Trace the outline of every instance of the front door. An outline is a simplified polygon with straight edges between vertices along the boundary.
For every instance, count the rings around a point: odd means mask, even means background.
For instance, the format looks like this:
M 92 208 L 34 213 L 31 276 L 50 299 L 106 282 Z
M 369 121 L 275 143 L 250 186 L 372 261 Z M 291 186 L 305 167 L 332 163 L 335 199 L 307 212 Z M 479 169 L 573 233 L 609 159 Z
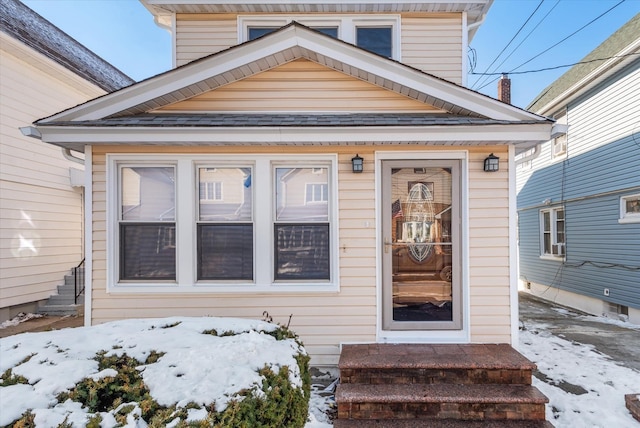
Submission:
M 382 229 L 383 237 L 382 325 L 384 330 L 452 330 L 461 328 L 462 312 L 460 252 L 460 160 L 390 160 L 382 162 Z

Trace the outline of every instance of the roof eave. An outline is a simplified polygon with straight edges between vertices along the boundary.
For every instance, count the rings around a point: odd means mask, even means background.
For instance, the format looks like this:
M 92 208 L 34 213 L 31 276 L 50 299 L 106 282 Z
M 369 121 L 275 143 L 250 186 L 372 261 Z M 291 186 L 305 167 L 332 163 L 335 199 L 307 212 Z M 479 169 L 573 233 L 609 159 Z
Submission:
M 545 116 L 553 117 L 558 111 L 599 84 L 625 67 L 635 61 L 640 61 L 637 55 L 640 54 L 640 38 L 639 38 L 618 54 L 604 62 L 602 65 L 575 83 L 566 90 L 541 107 L 536 109 L 536 113 Z
M 68 149 L 84 152 L 84 145 L 127 146 L 145 145 L 150 146 L 196 146 L 200 145 L 215 146 L 307 146 L 311 145 L 326 146 L 352 145 L 356 144 L 387 145 L 407 144 L 464 146 L 513 144 L 517 146 L 531 146 L 549 140 L 553 125 L 552 121 L 530 124 L 500 124 L 476 126 L 457 125 L 453 126 L 440 125 L 434 126 L 354 126 L 316 127 L 312 126 L 234 127 L 95 127 L 42 125 L 38 127 L 42 141 Z

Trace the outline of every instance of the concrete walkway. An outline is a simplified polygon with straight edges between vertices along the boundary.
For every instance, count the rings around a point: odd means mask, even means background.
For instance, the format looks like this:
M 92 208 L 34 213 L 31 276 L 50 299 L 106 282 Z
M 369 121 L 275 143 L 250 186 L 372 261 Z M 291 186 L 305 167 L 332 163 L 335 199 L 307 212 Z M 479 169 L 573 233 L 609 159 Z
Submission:
M 527 329 L 527 323 L 543 323 L 548 325 L 547 330 L 556 335 L 566 340 L 592 345 L 600 352 L 607 355 L 621 365 L 640 372 L 640 327 L 632 324 L 603 322 L 602 318 L 591 316 L 582 312 L 551 303 L 534 297 L 527 293 L 521 292 L 519 296 L 520 302 L 519 306 L 521 328 Z

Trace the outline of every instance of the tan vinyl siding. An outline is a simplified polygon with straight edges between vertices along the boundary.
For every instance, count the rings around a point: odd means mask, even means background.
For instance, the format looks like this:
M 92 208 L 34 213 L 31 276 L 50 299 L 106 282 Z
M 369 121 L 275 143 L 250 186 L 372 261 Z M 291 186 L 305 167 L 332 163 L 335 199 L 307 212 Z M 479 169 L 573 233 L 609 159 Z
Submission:
M 443 14 L 405 14 L 401 16 L 400 44 L 401 48 L 401 62 L 458 84 L 462 83 L 463 38 L 462 15 L 455 13 Z M 180 66 L 192 61 L 229 48 L 238 44 L 237 15 L 191 14 L 178 14 L 176 20 L 176 65 Z
M 429 73 L 458 84 L 462 84 L 462 60 L 463 56 L 462 19 L 461 14 L 446 14 L 439 18 L 432 15 L 422 16 L 407 15 L 402 17 L 402 44 L 401 42 L 402 56 L 401 62 Z
M 22 135 L 19 128 L 30 125 L 34 121 L 104 93 L 99 88 L 83 93 L 66 82 L 51 76 L 63 76 L 60 68 L 53 65 L 51 73 L 43 61 L 39 69 L 3 50 L 0 65 L 1 120 L 0 125 L 0 267 L 0 317 L 5 318 L 15 315 L 9 307 L 43 300 L 55 293 L 56 286 L 63 283 L 64 275 L 82 260 L 82 192 L 70 186 L 69 168 L 83 169 L 82 165 L 65 160 L 59 148 Z M 69 82 L 77 78 L 67 71 Z
M 336 365 L 341 342 L 375 341 L 376 315 L 376 286 L 374 208 L 374 186 L 372 166 L 367 162 L 368 173 L 356 174 L 351 173 L 351 149 L 339 155 L 339 211 L 340 291 L 323 293 L 227 294 L 157 294 L 106 293 L 106 208 L 105 156 L 101 148 L 95 147 L 93 161 L 95 191 L 93 195 L 93 277 L 92 324 L 130 317 L 164 317 L 172 315 L 241 317 L 261 319 L 265 310 L 276 322 L 287 324 L 291 315 L 291 326 L 302 338 L 316 365 Z M 190 149 L 202 153 L 258 151 L 266 154 L 280 151 L 268 148 L 208 149 Z M 137 153 L 150 152 L 149 148 L 131 147 Z M 168 152 L 184 152 L 185 148 L 169 148 Z M 369 159 L 373 159 L 373 154 L 362 153 Z M 371 226 L 367 228 L 362 225 L 368 220 Z
M 344 74 L 307 60 L 297 60 L 273 69 L 177 103 L 164 107 L 158 111 L 300 111 L 388 111 L 401 112 L 424 111 L 438 111 L 434 107 Z
M 180 66 L 199 58 L 224 50 L 232 46 L 237 45 L 238 38 L 236 29 L 237 23 L 236 15 L 215 15 L 197 14 L 193 15 L 185 14 L 178 14 L 176 20 L 176 65 Z
M 511 343 L 510 314 L 509 222 L 509 200 L 507 159 L 509 154 L 504 147 L 484 147 L 470 151 L 469 168 L 469 257 L 471 338 L 472 342 L 494 342 Z M 483 171 L 483 160 L 491 151 L 501 159 L 499 172 L 488 173 Z
M 106 212 L 105 153 L 125 152 L 134 153 L 157 153 L 159 148 L 133 146 L 128 148 L 94 147 L 93 242 L 93 277 L 92 324 L 133 317 L 164 317 L 172 315 L 195 316 L 227 316 L 260 319 L 266 310 L 276 322 L 287 324 L 291 315 L 291 326 L 301 337 L 315 365 L 336 365 L 340 344 L 350 342 L 374 342 L 376 338 L 377 307 L 376 274 L 376 248 L 374 166 L 375 151 L 373 147 L 359 147 L 358 152 L 365 160 L 365 173 L 352 174 L 350 160 L 354 153 L 351 147 L 332 147 L 329 151 L 338 153 L 339 207 L 338 215 L 340 270 L 340 292 L 314 293 L 231 294 L 201 293 L 194 294 L 128 293 L 106 293 Z M 469 171 L 469 227 L 471 322 L 471 341 L 476 342 L 510 342 L 509 266 L 507 152 L 501 147 L 470 148 Z M 220 148 L 190 147 L 164 147 L 160 151 L 164 153 L 283 153 L 281 148 L 257 147 Z M 482 161 L 490 151 L 503 159 L 499 173 L 482 172 Z M 298 147 L 295 153 L 322 153 L 322 148 Z M 383 150 L 415 150 L 415 146 L 399 146 Z M 424 145 L 426 151 L 434 149 Z

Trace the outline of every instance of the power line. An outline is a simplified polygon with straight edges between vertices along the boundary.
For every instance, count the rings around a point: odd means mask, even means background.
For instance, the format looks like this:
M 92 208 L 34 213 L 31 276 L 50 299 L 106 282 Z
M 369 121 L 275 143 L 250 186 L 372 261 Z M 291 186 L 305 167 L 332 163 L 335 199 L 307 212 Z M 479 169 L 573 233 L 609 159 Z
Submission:
M 510 73 L 516 70 L 526 64 L 532 61 L 548 51 L 562 43 L 599 19 L 626 1 L 627 0 L 621 0 L 621 1 L 586 24 L 581 27 L 558 42 L 536 55 L 530 59 L 521 64 L 509 72 Z
M 514 72 L 519 68 L 530 62 L 562 43 L 593 23 L 626 1 L 627 0 L 621 0 L 621 1 L 596 17 L 581 27 L 558 42 L 541 52 L 536 55 L 523 63 L 509 71 L 500 73 L 501 74 L 518 74 Z M 484 84 L 482 87 L 475 89 L 478 91 L 482 89 L 492 83 L 498 80 L 498 77 Z
M 502 75 L 506 74 L 511 75 L 527 74 L 564 68 L 582 64 L 587 64 L 600 61 L 604 61 L 612 59 L 629 57 L 630 56 L 636 56 L 640 55 L 640 53 L 631 53 L 629 54 L 619 55 L 603 58 L 594 59 L 586 61 L 582 61 L 570 64 L 556 66 L 538 69 L 525 71 L 504 72 L 484 73 L 480 73 L 472 72 L 469 74 L 478 75 L 493 76 L 498 75 Z
M 485 72 L 489 70 L 492 66 L 520 33 L 526 25 L 535 14 L 544 2 L 544 0 L 541 0 L 535 9 L 521 26 L 516 33 L 507 44 L 487 67 L 486 66 Z M 476 82 L 475 86 L 482 83 L 480 82 Z
M 553 6 L 537 24 L 513 50 L 499 65 L 495 67 L 494 71 L 503 65 L 517 50 L 533 33 L 551 13 L 558 5 L 560 2 L 560 0 L 557 0 Z M 488 83 L 492 83 L 495 79 L 494 80 Z M 484 85 L 481 89 L 487 85 Z M 503 72 L 499 74 L 504 74 Z

